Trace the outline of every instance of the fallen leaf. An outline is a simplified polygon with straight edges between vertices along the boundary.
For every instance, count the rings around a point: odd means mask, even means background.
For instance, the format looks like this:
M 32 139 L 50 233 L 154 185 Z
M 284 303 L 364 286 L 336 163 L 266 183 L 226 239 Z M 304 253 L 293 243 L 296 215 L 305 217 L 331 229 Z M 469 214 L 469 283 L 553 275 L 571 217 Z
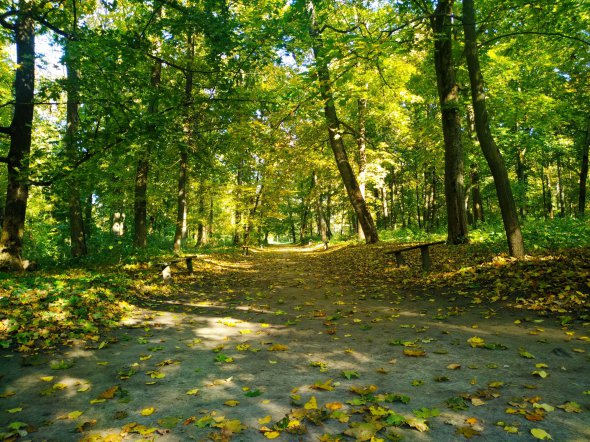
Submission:
M 319 390 L 332 391 L 334 390 L 334 386 L 332 385 L 333 379 L 329 379 L 324 382 L 318 381 L 316 381 L 311 387 L 312 389 Z
M 339 402 L 329 402 L 331 403 L 326 403 L 325 406 L 328 410 L 333 411 L 343 408 L 343 404 Z
M 535 359 L 535 356 L 521 347 L 520 349 L 519 347 L 519 355 L 524 358 L 531 359 Z
M 358 394 L 362 396 L 367 395 L 373 393 L 377 391 L 378 387 L 374 385 L 370 385 L 368 386 L 352 386 L 350 389 L 351 392 Z
M 471 338 L 466 341 L 471 345 L 472 348 L 477 348 L 484 347 L 485 343 L 485 342 L 482 338 L 475 336 Z
M 447 367 L 447 369 L 454 370 L 460 369 L 461 367 L 461 365 L 459 364 L 453 363 L 455 364 L 449 364 Z
M 426 352 L 422 349 L 405 349 L 404 348 L 403 353 L 405 356 L 414 357 L 424 357 L 426 356 Z
M 184 394 L 188 395 L 197 395 L 199 393 L 200 389 L 198 388 L 194 388 L 190 390 L 189 390 Z
M 119 387 L 117 386 L 113 386 L 102 392 L 99 396 L 100 399 L 110 399 L 114 398 L 114 396 L 119 389 Z
M 565 404 L 559 405 L 557 407 L 569 413 L 581 413 L 582 411 L 582 407 L 581 409 L 580 405 L 575 402 L 566 402 Z
M 542 429 L 535 428 L 530 430 L 531 433 L 534 438 L 541 440 L 553 440 L 550 434 L 546 432 L 546 431 Z
M 318 408 L 317 403 L 315 396 L 312 396 L 308 402 L 304 404 L 304 408 L 307 410 L 314 410 Z
M 145 408 L 139 413 L 143 416 L 148 416 L 154 413 L 155 412 L 155 408 L 153 407 L 147 407 L 149 408 Z
M 456 429 L 455 434 L 461 435 L 465 437 L 466 439 L 470 439 L 475 436 L 480 435 L 481 435 L 481 432 L 474 429 L 475 428 L 469 427 L 460 427 Z
M 267 350 L 272 351 L 287 351 L 288 349 L 288 347 L 284 345 L 278 344 L 274 344 Z
M 229 400 L 225 402 L 224 401 L 224 405 L 231 407 L 235 407 L 235 406 L 239 405 L 240 402 L 236 400 Z
M 263 418 L 259 418 L 258 421 L 259 424 L 264 425 L 268 423 L 272 420 L 272 417 L 269 415 Z

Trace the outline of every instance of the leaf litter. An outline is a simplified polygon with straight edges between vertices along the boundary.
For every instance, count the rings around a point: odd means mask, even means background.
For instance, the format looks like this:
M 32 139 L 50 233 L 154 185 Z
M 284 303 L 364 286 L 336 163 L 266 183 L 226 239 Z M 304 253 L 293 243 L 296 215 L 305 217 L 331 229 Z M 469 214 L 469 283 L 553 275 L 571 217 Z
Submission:
M 443 441 L 481 437 L 493 441 L 526 434 L 540 440 L 565 440 L 569 430 L 560 421 L 589 422 L 586 395 L 590 388 L 581 375 L 587 367 L 588 324 L 580 314 L 556 311 L 552 300 L 542 311 L 538 298 L 531 313 L 490 307 L 500 302 L 511 303 L 506 278 L 500 279 L 507 292 L 505 301 L 499 284 L 494 283 L 496 295 L 489 296 L 461 285 L 483 281 L 467 271 L 457 284 L 439 271 L 440 278 L 414 274 L 408 268 L 398 277 L 376 247 L 362 253 L 353 247 L 328 255 L 317 254 L 303 259 L 292 251 L 253 258 L 220 257 L 238 268 L 246 263 L 264 269 L 257 277 L 240 270 L 227 274 L 213 267 L 200 269 L 208 276 L 199 280 L 204 289 L 194 292 L 191 278 L 183 276 L 162 294 L 147 293 L 130 326 L 114 330 L 107 340 L 89 334 L 85 351 L 100 351 L 101 369 L 85 367 L 84 358 L 76 358 L 76 345 L 54 354 L 49 365 L 28 365 L 21 368 L 37 374 L 38 384 L 32 389 L 22 388 L 16 369 L 3 369 L 1 374 L 10 382 L 0 396 L 4 410 L 19 409 L 27 423 L 7 422 L 0 430 L 5 437 L 13 432 L 63 435 L 78 431 L 87 440 L 119 440 L 129 434 L 159 438 L 170 436 L 220 440 L 250 440 L 298 437 L 321 440 L 412 440 L 412 432 L 431 432 L 434 439 Z M 31 395 L 45 383 L 61 378 L 61 372 L 81 380 L 73 397 L 64 395 L 65 389 L 51 388 L 51 397 L 45 405 Z M 505 259 L 496 261 L 483 272 L 496 275 L 527 267 Z M 50 403 L 63 405 L 63 411 L 42 422 L 33 416 Z M 120 417 L 120 428 L 114 433 L 106 429 L 114 415 Z M 132 375 L 137 372 L 147 373 L 149 382 Z M 272 352 L 272 359 L 259 356 L 259 350 Z M 162 354 L 161 362 L 151 362 L 152 354 Z M 58 376 L 47 376 L 47 369 L 59 370 Z M 527 375 L 539 385 L 521 382 Z M 187 400 L 166 402 L 169 395 Z M 85 396 L 89 388 L 97 392 L 94 398 Z M 538 260 L 540 268 L 547 268 L 547 261 Z M 522 287 L 532 281 L 526 273 Z M 18 362 L 5 351 L 9 363 Z M 270 405 L 281 412 L 267 413 Z M 222 307 L 217 317 L 212 306 Z M 99 380 L 97 371 L 109 375 Z M 525 394 L 534 387 L 536 396 Z M 538 278 L 535 261 L 532 273 Z M 317 379 L 318 371 L 328 377 Z M 212 328 L 224 332 L 206 333 Z M 521 302 L 523 308 L 534 304 Z

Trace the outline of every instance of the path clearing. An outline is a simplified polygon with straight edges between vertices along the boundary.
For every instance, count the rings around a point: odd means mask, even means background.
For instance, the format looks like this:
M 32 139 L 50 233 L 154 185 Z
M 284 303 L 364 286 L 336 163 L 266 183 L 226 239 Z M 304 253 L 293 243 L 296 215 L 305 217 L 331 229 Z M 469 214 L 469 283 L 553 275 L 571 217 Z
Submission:
M 325 258 L 338 250 L 318 253 L 292 248 L 273 248 L 237 259 L 207 258 L 207 268 L 193 278 L 180 278 L 180 295 L 145 299 L 142 307 L 106 340 L 35 357 L 26 357 L 3 350 L 0 354 L 0 432 L 23 431 L 21 440 L 44 441 L 113 440 L 152 440 L 164 441 L 213 440 L 257 441 L 276 436 L 279 441 L 381 440 L 454 441 L 470 438 L 488 441 L 533 441 L 532 429 L 547 431 L 556 442 L 590 441 L 590 378 L 587 327 L 579 323 L 579 331 L 563 330 L 557 321 L 521 311 L 499 310 L 469 302 L 461 293 L 401 293 L 385 281 L 360 282 L 327 265 Z

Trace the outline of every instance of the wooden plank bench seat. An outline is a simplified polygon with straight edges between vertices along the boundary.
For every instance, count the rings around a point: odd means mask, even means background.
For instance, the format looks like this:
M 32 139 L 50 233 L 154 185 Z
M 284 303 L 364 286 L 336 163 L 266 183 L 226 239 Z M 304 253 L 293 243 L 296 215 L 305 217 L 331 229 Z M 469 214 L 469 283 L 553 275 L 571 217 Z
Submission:
M 162 277 L 165 281 L 171 278 L 172 274 L 171 273 L 171 265 L 184 261 L 186 262 L 186 266 L 189 274 L 192 274 L 194 270 L 193 265 L 193 259 L 200 257 L 197 255 L 186 255 L 188 256 L 183 256 L 175 258 L 165 262 L 158 263 L 157 266 L 159 266 L 161 270 Z
M 385 252 L 386 255 L 394 254 L 396 259 L 397 266 L 399 267 L 405 263 L 402 254 L 404 252 L 417 249 L 420 249 L 421 255 L 422 269 L 428 272 L 431 266 L 431 262 L 429 254 L 429 247 L 441 244 L 445 244 L 447 241 L 435 241 L 437 242 L 424 243 L 403 247 Z

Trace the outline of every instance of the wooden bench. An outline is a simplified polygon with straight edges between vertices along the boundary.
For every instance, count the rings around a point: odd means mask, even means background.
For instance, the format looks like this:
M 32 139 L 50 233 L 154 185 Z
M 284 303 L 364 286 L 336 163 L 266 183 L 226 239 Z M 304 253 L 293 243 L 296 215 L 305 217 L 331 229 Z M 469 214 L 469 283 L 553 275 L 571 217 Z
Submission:
M 185 261 L 189 274 L 192 274 L 194 270 L 193 265 L 193 259 L 198 258 L 198 255 L 187 255 L 170 260 L 166 262 L 156 264 L 161 268 L 161 272 L 163 280 L 165 281 L 171 278 L 172 274 L 171 273 L 171 267 L 172 265 L 180 262 Z
M 414 245 L 400 248 L 393 250 L 385 252 L 386 255 L 394 254 L 396 259 L 397 266 L 399 267 L 405 263 L 402 254 L 404 252 L 416 249 L 420 249 L 421 254 L 422 268 L 425 271 L 429 271 L 431 266 L 431 262 L 429 254 L 429 247 L 441 244 L 445 244 L 447 241 L 435 241 L 437 242 L 423 243 Z

